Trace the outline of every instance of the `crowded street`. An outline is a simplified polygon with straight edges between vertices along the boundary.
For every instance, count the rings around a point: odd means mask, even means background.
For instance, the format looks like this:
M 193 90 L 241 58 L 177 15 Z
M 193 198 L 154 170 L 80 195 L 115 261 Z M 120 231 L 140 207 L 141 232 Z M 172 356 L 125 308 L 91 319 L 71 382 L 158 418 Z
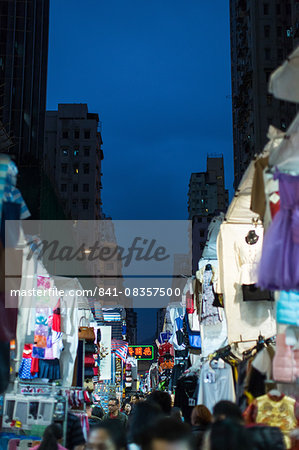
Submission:
M 0 450 L 81 450 L 299 450 L 299 0 L 127 0 L 85 0 L 0 0 Z

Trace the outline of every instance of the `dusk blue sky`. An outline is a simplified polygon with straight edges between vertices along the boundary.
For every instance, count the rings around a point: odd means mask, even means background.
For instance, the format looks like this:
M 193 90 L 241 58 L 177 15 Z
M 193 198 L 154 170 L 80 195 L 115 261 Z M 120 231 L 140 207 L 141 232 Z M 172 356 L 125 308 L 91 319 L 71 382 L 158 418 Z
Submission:
M 114 219 L 187 219 L 187 196 L 190 173 L 206 170 L 206 157 L 208 153 L 224 153 L 227 186 L 231 191 L 233 182 L 233 159 L 231 107 L 230 50 L 229 23 L 229 2 L 225 0 L 84 0 L 51 0 L 48 71 L 47 109 L 56 109 L 59 103 L 87 103 L 90 112 L 98 112 L 103 125 L 102 133 L 104 157 L 103 166 L 103 210 Z M 143 335 L 150 335 L 153 331 L 153 324 L 143 329 Z

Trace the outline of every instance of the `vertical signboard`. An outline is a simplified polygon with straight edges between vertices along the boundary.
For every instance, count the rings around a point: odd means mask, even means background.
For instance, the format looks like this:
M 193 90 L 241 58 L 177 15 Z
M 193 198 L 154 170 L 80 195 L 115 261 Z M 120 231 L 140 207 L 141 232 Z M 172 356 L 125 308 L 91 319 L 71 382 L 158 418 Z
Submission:
M 101 353 L 104 357 L 100 360 L 100 375 L 99 380 L 102 381 L 107 380 L 111 380 L 111 326 L 100 326 L 99 328 L 101 332 L 101 340 L 100 344 L 101 348 Z

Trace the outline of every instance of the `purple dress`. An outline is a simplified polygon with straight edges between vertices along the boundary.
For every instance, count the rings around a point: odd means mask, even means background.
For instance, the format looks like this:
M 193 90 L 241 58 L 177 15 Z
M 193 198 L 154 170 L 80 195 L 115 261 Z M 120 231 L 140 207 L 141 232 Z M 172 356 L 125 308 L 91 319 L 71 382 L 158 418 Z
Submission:
M 294 176 L 282 173 L 278 171 L 274 174 L 274 179 L 279 179 L 280 199 L 280 210 L 276 215 L 265 236 L 259 270 L 259 279 L 258 284 L 262 289 L 277 290 L 299 290 L 299 176 Z

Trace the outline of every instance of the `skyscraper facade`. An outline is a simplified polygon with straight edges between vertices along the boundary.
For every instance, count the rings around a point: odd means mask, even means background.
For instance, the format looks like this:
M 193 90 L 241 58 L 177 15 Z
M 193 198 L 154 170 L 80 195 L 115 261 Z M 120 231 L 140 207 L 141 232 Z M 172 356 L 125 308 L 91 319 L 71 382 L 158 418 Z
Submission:
M 87 104 L 58 104 L 58 111 L 47 111 L 46 116 L 44 159 L 45 169 L 58 190 L 67 216 L 73 219 L 102 219 L 102 208 L 101 191 L 102 187 L 101 178 L 102 174 L 101 165 L 103 157 L 101 131 L 101 125 L 98 114 L 88 112 Z
M 254 155 L 261 152 L 267 140 L 267 133 L 269 125 L 273 125 L 285 132 L 294 117 L 297 108 L 291 103 L 278 100 L 268 93 L 268 84 L 271 73 L 281 64 L 292 51 L 298 40 L 298 16 L 299 6 L 296 0 L 264 0 L 230 0 L 231 55 L 232 99 L 234 159 L 234 187 L 237 188 L 242 176 Z
M 207 172 L 192 173 L 190 178 L 188 196 L 188 217 L 192 222 L 192 273 L 195 274 L 207 237 L 207 231 L 212 218 L 221 211 L 225 212 L 228 206 L 229 196 L 228 190 L 225 188 L 224 161 L 222 155 L 208 155 L 207 160 Z
M 49 0 L 0 0 L 0 100 L 1 104 L 0 113 L 0 118 L 7 132 L 15 144 L 9 151 L 14 155 L 19 166 L 29 164 L 41 158 L 44 141 L 44 127 L 46 103 L 46 93 L 48 45 L 49 11 Z

